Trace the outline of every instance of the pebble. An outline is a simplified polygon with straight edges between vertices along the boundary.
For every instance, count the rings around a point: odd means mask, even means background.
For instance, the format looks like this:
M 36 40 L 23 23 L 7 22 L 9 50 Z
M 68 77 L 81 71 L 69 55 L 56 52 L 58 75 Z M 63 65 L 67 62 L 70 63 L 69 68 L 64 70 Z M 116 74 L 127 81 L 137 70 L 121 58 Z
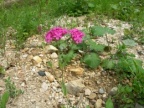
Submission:
M 118 88 L 116 87 L 114 87 L 110 90 L 109 95 L 114 96 L 117 92 Z
M 49 81 L 52 82 L 55 80 L 54 76 L 50 74 L 45 73 L 47 74 L 46 75 Z
M 58 57 L 58 56 L 55 52 L 53 53 L 49 56 L 53 59 L 59 58 Z
M 45 47 L 45 51 L 48 51 L 46 53 L 50 52 L 51 51 L 58 51 L 58 49 L 52 45 L 49 45 Z
M 99 91 L 100 94 L 104 94 L 105 92 L 106 91 L 102 88 L 100 88 Z
M 54 77 L 53 75 L 50 75 L 48 76 L 47 77 L 50 82 L 53 82 L 55 78 Z
M 88 97 L 90 100 L 91 98 L 91 100 L 96 98 L 96 94 L 95 93 L 91 93 Z
M 43 82 L 41 86 L 42 89 L 40 90 L 44 92 L 48 89 L 48 84 L 45 82 Z
M 35 61 L 38 63 L 41 63 L 42 61 L 42 59 L 38 56 L 34 56 L 33 59 Z
M 103 100 L 106 100 L 107 96 L 108 95 L 104 94 L 102 96 Z
M 45 71 L 38 71 L 38 74 L 41 76 L 46 76 Z
M 70 68 L 69 70 L 76 75 L 80 75 L 79 76 L 83 75 L 84 71 L 84 69 L 80 67 L 76 67 L 78 68 Z
M 85 89 L 85 95 L 89 95 L 88 96 L 91 94 L 91 90 L 89 89 Z
M 95 104 L 95 108 L 101 108 L 102 106 L 102 101 L 103 103 L 102 99 L 98 99 Z

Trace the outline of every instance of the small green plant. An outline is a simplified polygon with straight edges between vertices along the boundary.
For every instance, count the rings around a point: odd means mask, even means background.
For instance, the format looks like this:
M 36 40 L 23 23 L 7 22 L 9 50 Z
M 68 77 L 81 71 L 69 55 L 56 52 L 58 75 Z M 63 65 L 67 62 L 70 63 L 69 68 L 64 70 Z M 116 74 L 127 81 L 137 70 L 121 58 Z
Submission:
M 8 102 L 9 96 L 9 92 L 8 91 L 4 92 L 5 93 L 1 96 L 0 97 L 0 108 L 6 108 L 6 103 Z
M 118 76 L 120 85 L 118 86 L 118 90 L 117 94 L 113 97 L 112 98 L 116 101 L 114 102 L 116 106 L 119 106 L 119 108 L 134 108 L 135 103 L 140 103 L 138 104 L 144 105 L 143 99 L 144 93 L 143 88 L 144 90 L 144 69 L 142 67 L 142 61 L 135 59 L 133 55 L 126 52 L 126 47 L 123 43 L 122 45 L 118 45 L 118 49 L 116 53 L 117 54 L 111 55 L 111 58 L 106 58 L 108 59 L 103 60 L 102 64 L 103 68 L 109 70 L 113 70 L 115 71 L 117 76 Z M 130 81 L 126 83 L 125 81 L 126 79 Z
M 109 97 L 106 102 L 106 106 L 105 104 L 106 108 L 114 108 L 113 102 L 112 101 L 110 97 Z
M 19 95 L 23 93 L 23 91 L 19 89 L 20 90 L 16 89 L 15 83 L 14 85 L 14 82 L 12 82 L 9 76 L 6 80 L 5 78 L 5 84 L 6 82 L 5 87 L 6 85 L 6 89 L 8 92 L 10 97 L 13 98 L 14 98 Z
M 5 74 L 5 70 L 3 66 L 0 66 L 0 74 Z
M 79 16 L 90 13 L 94 8 L 95 6 L 93 2 L 92 1 L 92 0 L 91 1 L 87 0 L 77 0 L 73 1 L 74 3 L 73 4 L 73 8 L 72 9 L 67 11 L 67 14 L 70 16 Z

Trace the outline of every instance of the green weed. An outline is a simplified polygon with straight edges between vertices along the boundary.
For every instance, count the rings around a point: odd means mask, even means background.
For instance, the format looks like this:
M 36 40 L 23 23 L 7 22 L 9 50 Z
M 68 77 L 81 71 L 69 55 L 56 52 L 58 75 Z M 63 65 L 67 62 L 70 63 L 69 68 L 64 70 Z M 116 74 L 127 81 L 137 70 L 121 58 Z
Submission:
M 5 78 L 5 83 L 6 89 L 8 92 L 10 97 L 13 98 L 14 98 L 19 95 L 23 93 L 23 91 L 21 90 L 16 89 L 16 87 L 14 83 L 15 82 L 12 82 L 10 78 L 9 76 L 6 80 Z
M 3 66 L 0 66 L 0 74 L 5 74 L 5 70 Z
M 8 91 L 4 92 L 5 93 L 1 96 L 0 97 L 0 108 L 6 108 L 6 103 L 8 102 L 9 96 L 9 92 Z

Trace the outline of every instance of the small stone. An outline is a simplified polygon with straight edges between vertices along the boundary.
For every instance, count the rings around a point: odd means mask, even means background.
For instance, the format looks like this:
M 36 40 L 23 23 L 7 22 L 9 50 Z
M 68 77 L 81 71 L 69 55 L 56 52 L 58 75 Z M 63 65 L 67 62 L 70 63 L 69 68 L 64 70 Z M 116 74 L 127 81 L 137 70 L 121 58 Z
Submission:
M 105 92 L 106 91 L 102 88 L 100 88 L 99 91 L 100 94 L 104 94 Z
M 84 81 L 81 79 L 77 79 L 79 80 L 74 80 L 67 83 L 66 86 L 68 93 L 75 95 L 82 91 L 85 86 L 82 82 Z
M 35 61 L 38 63 L 41 63 L 42 61 L 42 59 L 38 56 L 34 56 L 33 59 Z
M 58 49 L 52 45 L 49 45 L 45 47 L 45 49 L 47 52 L 47 53 L 51 51 L 58 51 Z
M 102 96 L 103 100 L 106 100 L 107 96 L 108 95 L 104 94 Z
M 54 78 L 53 74 L 52 76 L 49 72 L 47 72 L 45 73 L 47 77 L 50 82 L 53 82 L 55 78 Z
M 59 58 L 58 57 L 58 56 L 55 52 L 53 53 L 49 56 L 53 59 Z
M 114 87 L 110 90 L 109 95 L 114 96 L 117 92 L 118 88 L 116 87 Z
M 91 93 L 88 98 L 91 99 L 91 100 L 96 98 L 96 94 L 95 93 Z
M 45 82 L 43 82 L 41 86 L 42 87 L 42 91 L 45 92 L 48 88 L 48 84 Z
M 31 61 L 33 59 L 33 55 L 28 55 L 27 57 L 27 61 Z
M 95 104 L 95 108 L 101 108 L 102 106 L 102 101 L 103 103 L 102 99 L 98 99 Z
M 0 92 L 4 90 L 4 87 L 0 87 Z
M 88 96 L 91 94 L 91 90 L 89 89 L 85 89 L 85 95 L 89 95 Z
M 80 67 L 76 68 L 70 68 L 69 70 L 75 74 L 78 75 L 83 75 L 84 69 Z
M 45 71 L 38 71 L 38 74 L 41 76 L 46 76 Z
M 24 81 L 21 85 L 23 88 L 25 85 Z
M 22 55 L 23 58 L 25 58 L 29 55 L 27 54 Z

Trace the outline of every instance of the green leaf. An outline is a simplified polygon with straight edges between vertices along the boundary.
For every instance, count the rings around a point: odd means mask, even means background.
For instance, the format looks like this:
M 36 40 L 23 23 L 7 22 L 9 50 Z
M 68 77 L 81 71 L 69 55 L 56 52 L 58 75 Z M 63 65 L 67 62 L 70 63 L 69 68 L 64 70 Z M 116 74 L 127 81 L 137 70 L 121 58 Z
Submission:
M 127 39 L 122 41 L 126 46 L 130 46 L 133 47 L 131 46 L 136 46 L 137 44 L 134 40 L 130 39 Z
M 9 96 L 9 92 L 7 91 L 2 95 L 1 102 L 1 108 L 6 108 L 6 103 L 8 102 Z
M 138 71 L 137 67 L 138 65 L 140 67 L 138 68 L 142 67 L 142 61 L 139 60 L 131 57 L 123 57 L 120 59 L 119 60 L 117 64 L 118 68 L 122 71 L 125 72 L 130 72 L 134 74 L 134 73 L 138 72 Z M 134 64 L 136 63 L 137 65 L 137 66 Z M 131 75 L 129 73 L 127 74 Z
M 108 98 L 108 100 L 106 102 L 106 108 L 114 108 L 113 103 L 111 99 L 112 98 Z
M 85 54 L 83 61 L 88 67 L 93 68 L 97 68 L 99 66 L 100 62 L 101 61 L 99 56 L 95 53 L 91 53 L 86 55 Z
M 95 26 L 94 25 L 91 29 L 91 32 L 93 36 L 102 36 L 107 33 L 110 34 L 114 34 L 115 32 L 115 31 L 107 27 Z
M 88 106 L 87 104 L 86 108 L 90 108 L 89 104 Z
M 67 43 L 62 43 L 58 46 L 61 51 L 67 48 L 68 44 L 67 46 Z
M 0 74 L 5 74 L 5 70 L 4 67 L 0 66 Z
M 67 54 L 61 54 L 59 57 L 59 64 L 61 68 L 65 66 L 71 61 L 74 56 L 75 56 L 74 51 L 70 50 Z
M 88 7 L 93 8 L 96 6 L 92 3 L 88 3 Z
M 90 50 L 99 51 L 101 52 L 104 51 L 105 46 L 103 45 L 95 43 L 97 42 L 90 41 L 88 44 L 90 48 Z
M 114 4 L 111 4 L 111 8 L 115 10 L 119 9 L 118 8 L 118 6 Z
M 65 97 L 67 95 L 67 91 L 66 86 L 63 80 L 61 86 L 62 84 L 62 91 Z
M 114 69 L 115 65 L 114 61 L 110 59 L 105 59 L 104 61 L 103 59 L 102 66 L 104 69 Z
M 52 68 L 52 63 L 53 62 L 49 61 L 48 60 L 47 65 Z

